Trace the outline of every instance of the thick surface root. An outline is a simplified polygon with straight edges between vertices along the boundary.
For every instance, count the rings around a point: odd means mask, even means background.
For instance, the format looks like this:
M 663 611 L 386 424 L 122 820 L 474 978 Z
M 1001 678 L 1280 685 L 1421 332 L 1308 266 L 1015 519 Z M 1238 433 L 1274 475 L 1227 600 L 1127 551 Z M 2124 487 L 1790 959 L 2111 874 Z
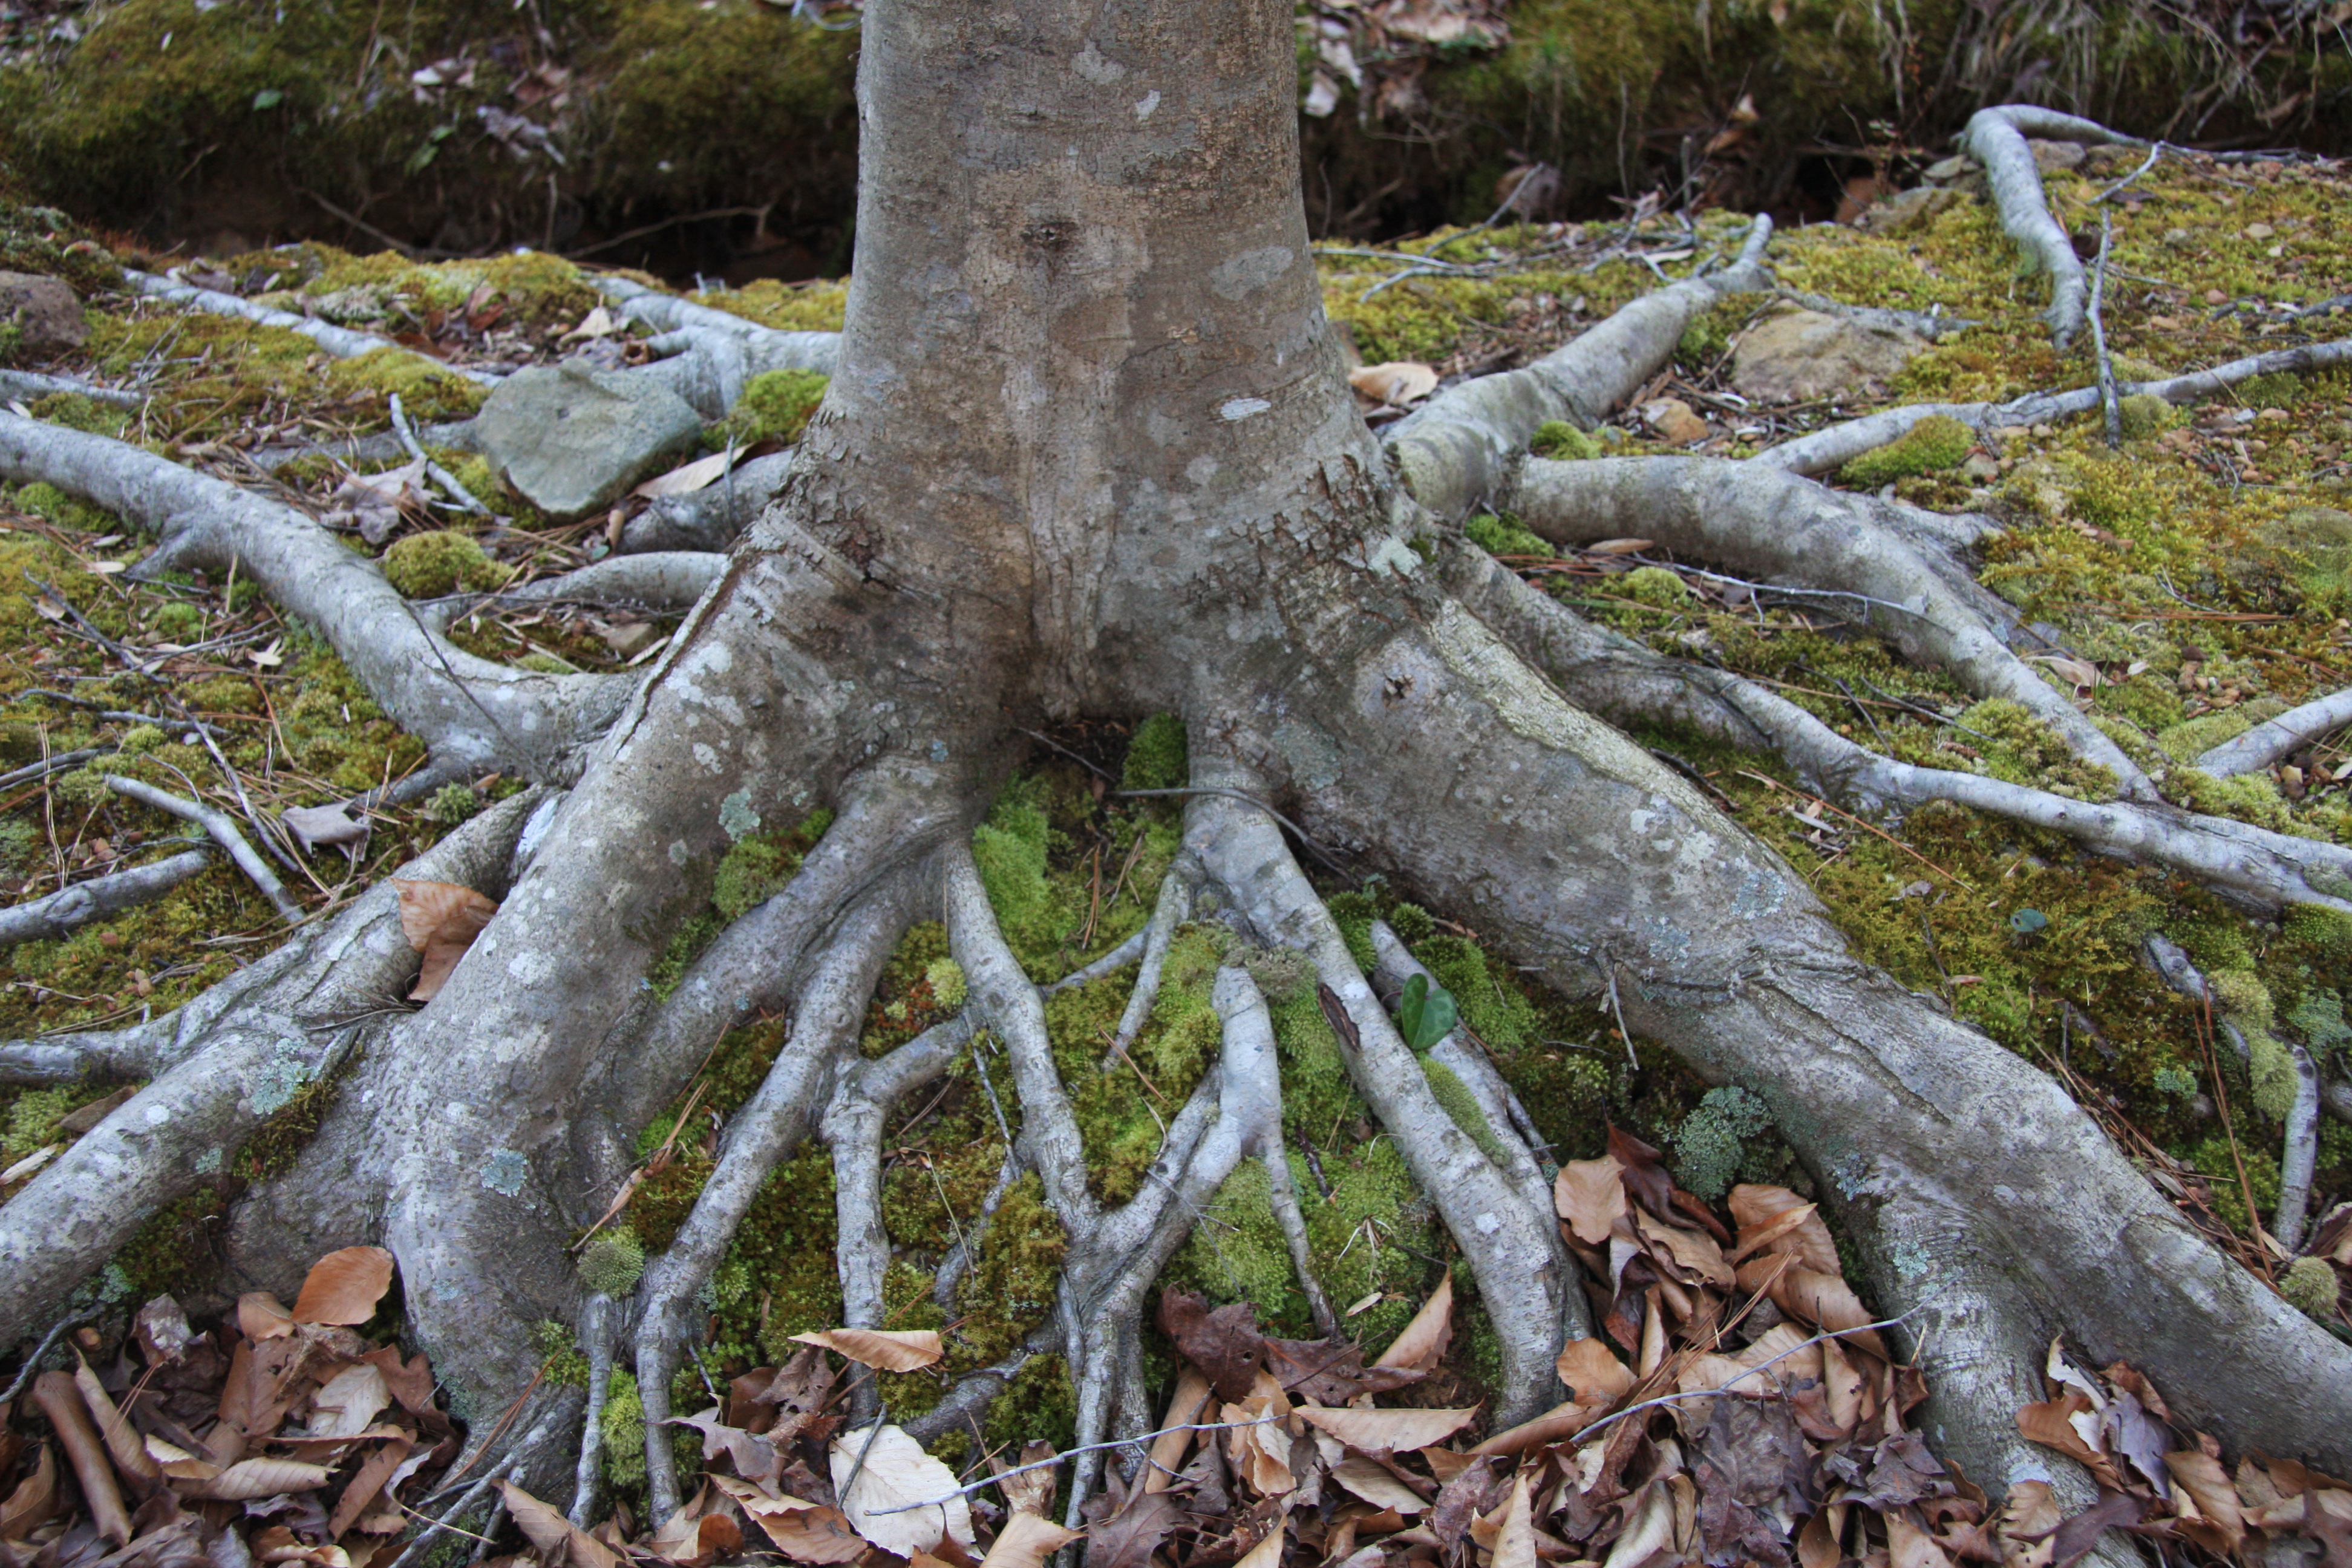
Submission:
M 1972 116 L 1961 138 L 1963 145 L 1985 168 L 1991 196 L 2005 231 L 2017 242 L 2035 269 L 2051 275 L 2053 301 L 2045 314 L 2059 349 L 2065 349 L 2084 326 L 2088 282 L 2068 236 L 2050 214 L 2039 171 L 2026 138 L 2134 146 L 2146 144 L 2075 116 L 2029 105 L 2005 105 L 1983 109 Z

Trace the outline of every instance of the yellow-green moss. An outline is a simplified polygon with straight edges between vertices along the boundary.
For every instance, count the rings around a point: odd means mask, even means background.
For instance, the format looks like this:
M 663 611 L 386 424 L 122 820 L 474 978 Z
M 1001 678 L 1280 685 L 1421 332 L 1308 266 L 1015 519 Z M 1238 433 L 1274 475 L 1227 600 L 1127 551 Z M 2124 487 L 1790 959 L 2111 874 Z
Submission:
M 410 418 L 424 421 L 455 421 L 472 417 L 488 396 L 486 388 L 432 360 L 404 349 L 387 347 L 334 362 L 324 371 L 325 384 L 349 405 L 373 416 L 389 417 L 389 396 L 398 394 Z
M 1488 552 L 1498 557 L 1548 560 L 1554 558 L 1559 552 L 1538 536 L 1510 520 L 1488 514 L 1477 514 L 1464 524 L 1465 535 Z
M 456 530 L 442 530 L 404 536 L 392 543 L 383 557 L 383 574 L 394 588 L 411 599 L 436 598 L 461 590 L 485 591 L 501 586 L 512 574 L 509 569 L 491 561 L 473 536 Z
M 1160 789 L 1183 787 L 1189 777 L 1186 733 L 1182 721 L 1175 713 L 1153 713 L 1139 723 L 1130 740 L 1122 767 L 1122 787 L 1129 789 Z
M 815 371 L 785 369 L 764 373 L 751 379 L 725 419 L 706 432 L 706 444 L 716 449 L 748 447 L 767 440 L 795 443 L 824 396 L 830 377 Z
M 1896 440 L 1851 460 L 1841 471 L 1840 478 L 1852 486 L 1874 489 L 1899 479 L 1954 468 L 1966 459 L 1975 445 L 1975 433 L 1958 419 L 1945 416 L 1935 416 L 1920 421 Z
M 1045 1200 L 1040 1180 L 1032 1173 L 1008 1189 L 978 1248 L 978 1258 L 961 1296 L 969 1310 L 956 1333 L 961 1343 L 960 1362 L 974 1366 L 991 1363 L 1010 1353 L 1026 1333 L 1052 1310 L 1060 1269 L 1068 1247 L 1066 1234 Z
M 1603 455 L 1601 444 L 1586 432 L 1565 421 L 1549 421 L 1538 427 L 1530 444 L 1531 456 L 1559 461 L 1595 459 Z

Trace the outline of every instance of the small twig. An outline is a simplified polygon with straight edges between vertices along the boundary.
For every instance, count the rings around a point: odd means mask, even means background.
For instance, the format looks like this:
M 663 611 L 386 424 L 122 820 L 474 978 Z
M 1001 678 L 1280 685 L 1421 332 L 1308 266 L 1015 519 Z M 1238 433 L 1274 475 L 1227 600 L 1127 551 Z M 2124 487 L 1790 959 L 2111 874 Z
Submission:
M 2091 331 L 2107 446 L 2115 450 L 2122 446 L 2122 425 L 2114 369 L 2107 345 L 2102 313 L 2104 289 L 2112 241 L 2112 213 L 2103 206 L 2100 211 L 2101 238 L 2094 271 L 2087 309 L 2087 321 Z
M 185 800 L 141 781 L 109 773 L 104 782 L 114 791 L 153 808 L 199 825 L 227 853 L 289 924 L 299 925 L 305 918 L 304 911 L 226 813 L 190 800 Z
M 849 1473 L 844 1483 L 836 1491 L 836 1500 L 845 1504 L 861 1475 L 872 1448 L 887 1419 L 887 1409 L 877 1398 L 874 1423 L 868 1430 Z
M 399 394 L 394 392 L 389 398 L 389 412 L 394 429 L 402 446 L 413 459 L 421 462 L 428 478 L 438 486 L 464 510 L 479 516 L 489 517 L 491 512 L 461 482 L 428 457 L 420 443 L 403 407 Z
M 2159 140 L 2152 146 L 2146 159 L 2134 172 L 2100 191 L 2093 199 L 2095 204 L 2105 204 L 2116 195 L 2148 173 L 2158 162 L 2167 145 Z
M 97 1315 L 99 1308 L 85 1308 L 70 1311 L 55 1324 L 23 1362 L 18 1374 L 5 1392 L 0 1392 L 0 1406 L 10 1406 L 37 1374 L 40 1362 L 69 1329 Z
M 1061 743 L 1040 732 L 1022 727 L 1018 731 L 1062 754 L 1106 781 L 1115 784 L 1118 782 L 1115 776 Z
M 866 1510 L 871 1518 L 930 1507 L 941 1507 L 958 1498 L 971 1494 L 1013 1475 L 1060 1463 L 1082 1454 L 1145 1444 L 1163 1436 L 1180 1433 L 1224 1431 L 1264 1425 L 1282 1420 L 1281 1416 L 1268 1415 L 1246 1421 L 1173 1426 L 1134 1436 L 1076 1447 L 1043 1458 L 1010 1468 L 937 1498 L 887 1509 Z

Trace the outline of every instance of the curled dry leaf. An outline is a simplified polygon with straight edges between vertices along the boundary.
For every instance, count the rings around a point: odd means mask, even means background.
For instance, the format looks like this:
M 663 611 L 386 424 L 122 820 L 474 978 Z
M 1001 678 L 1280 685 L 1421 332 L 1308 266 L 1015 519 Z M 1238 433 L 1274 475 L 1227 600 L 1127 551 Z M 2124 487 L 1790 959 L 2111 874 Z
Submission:
M 1528 1492 L 1528 1466 L 1516 1471 L 1493 1546 L 1490 1568 L 1537 1568 L 1537 1550 L 1534 1523 Z
M 1370 1459 L 1348 1458 L 1330 1468 L 1329 1477 L 1349 1492 L 1375 1507 L 1390 1509 L 1402 1515 L 1416 1514 L 1426 1505 L 1423 1499 L 1385 1467 Z
M 321 847 L 364 844 L 371 831 L 366 818 L 354 819 L 342 803 L 290 808 L 281 814 L 281 820 L 307 853 Z
M 2193 1507 L 2196 1518 L 2184 1509 L 2181 1527 L 2198 1539 L 2200 1544 L 2220 1555 L 2235 1555 L 2244 1541 L 2244 1525 L 2239 1495 L 2219 1460 L 2198 1450 L 2166 1453 L 2163 1460 L 2177 1488 Z M 2199 1523 L 2206 1528 L 2200 1532 L 2192 1528 Z
M 936 1331 L 884 1331 L 856 1328 L 843 1328 L 793 1335 L 795 1342 L 828 1348 L 859 1364 L 889 1373 L 906 1373 L 932 1365 L 943 1356 L 943 1346 Z
M 1654 548 L 1655 541 L 1643 538 L 1619 538 L 1601 541 L 1583 547 L 1584 552 L 1589 554 L 1613 555 L 1634 553 Z
M 324 1486 L 332 1472 L 326 1467 L 288 1459 L 266 1458 L 243 1459 L 226 1468 L 205 1488 L 202 1496 L 217 1500 L 247 1501 L 289 1492 L 305 1491 Z
M 1557 1358 L 1556 1366 L 1561 1380 L 1580 1403 L 1600 1406 L 1614 1402 L 1631 1388 L 1634 1380 L 1632 1371 L 1614 1356 L 1597 1336 L 1568 1342 Z
M 330 1253 L 317 1261 L 307 1275 L 291 1314 L 294 1321 L 342 1326 L 367 1322 L 374 1315 L 377 1305 L 390 1286 L 394 1265 L 392 1253 L 379 1247 L 354 1247 Z
M 1844 1331 L 1845 1342 L 1884 1360 L 1887 1352 L 1876 1331 L 1863 1327 L 1874 1321 L 1842 1277 L 1801 1267 L 1784 1267 L 1779 1258 L 1769 1256 L 1751 1258 L 1737 1271 L 1738 1288 L 1744 1290 L 1764 1289 L 1771 1301 L 1788 1314 L 1816 1324 L 1823 1331 Z
M 365 1434 L 376 1416 L 393 1400 L 380 1368 L 363 1362 L 345 1367 L 330 1379 L 314 1394 L 309 1427 L 299 1436 L 311 1438 L 349 1439 Z
M 502 1479 L 497 1484 L 517 1525 L 532 1543 L 540 1559 L 552 1567 L 568 1563 L 571 1568 L 620 1568 L 621 1558 L 603 1543 L 569 1522 L 560 1510 Z
M 692 461 L 636 486 L 632 493 L 641 498 L 653 499 L 688 493 L 706 488 L 726 473 L 736 453 L 731 449 Z
M 1288 1521 L 1287 1511 L 1276 1518 L 1273 1528 L 1246 1553 L 1239 1559 L 1234 1568 L 1279 1568 Z
M 246 1340 L 257 1342 L 290 1334 L 293 1331 L 294 1320 L 291 1313 L 268 1291 L 254 1291 L 240 1296 L 237 1304 L 238 1329 Z
M 1594 1247 L 1607 1243 L 1614 1219 L 1628 1213 L 1628 1200 L 1622 1177 L 1624 1164 L 1606 1153 L 1598 1159 L 1570 1162 L 1561 1165 L 1555 1183 L 1555 1205 L 1559 1217 L 1567 1223 L 1578 1240 Z
M 1816 1206 L 1785 1187 L 1746 1183 L 1733 1187 L 1727 1201 L 1738 1228 L 1738 1245 L 1731 1261 L 1736 1264 L 1760 1251 L 1797 1253 L 1800 1266 L 1819 1273 L 1839 1275 L 1843 1270 L 1832 1237 L 1816 1212 Z
M 177 1300 L 167 1294 L 156 1297 L 142 1307 L 134 1321 L 134 1332 L 142 1352 L 150 1366 L 160 1366 L 179 1362 L 196 1337 Z
M 436 994 L 464 953 L 498 911 L 499 904 L 473 889 L 453 883 L 394 879 L 394 885 L 397 894 L 404 936 L 423 959 L 417 982 L 410 995 L 411 1000 L 428 1001 Z
M 981 1568 L 1042 1568 L 1046 1558 L 1066 1544 L 1079 1539 L 1083 1532 L 1067 1530 L 1034 1513 L 1023 1511 L 1011 1515 L 983 1560 Z
M 844 1433 L 829 1446 L 830 1468 L 843 1513 L 865 1539 L 903 1556 L 934 1550 L 949 1538 L 968 1550 L 974 1542 L 970 1510 L 952 1470 L 929 1454 L 899 1426 L 888 1425 Z M 910 1508 L 941 1498 L 947 1502 Z M 849 1485 L 852 1470 L 856 1470 L 856 1485 Z
M 1053 1444 L 1038 1438 L 1026 1445 L 1020 1453 L 1019 1465 L 1031 1468 L 1006 1474 L 1007 1467 L 992 1456 L 991 1464 L 998 1479 L 998 1488 L 1013 1514 L 1049 1515 L 1056 1488 L 1055 1467 L 1048 1462 L 1056 1457 Z M 1187 1367 L 1187 1374 L 1197 1379 L 1198 1374 Z M 1188 1423 L 1193 1418 L 1188 1414 L 1180 1419 Z M 1199 1385 L 1205 1394 L 1205 1381 Z M 1155 1443 L 1153 1454 L 1158 1455 L 1159 1446 Z
M 58 1500 L 58 1474 L 55 1452 L 47 1443 L 38 1444 L 37 1462 L 31 1473 L 16 1486 L 5 1501 L 0 1501 L 0 1540 L 26 1541 L 34 1528 L 49 1519 Z
M 1453 1292 L 1450 1271 L 1442 1275 L 1437 1287 L 1410 1321 L 1375 1362 L 1374 1365 L 1427 1373 L 1436 1367 L 1450 1341 Z
M 731 1515 L 722 1510 L 695 1514 L 701 1499 L 676 1510 L 647 1542 L 651 1551 L 677 1568 L 707 1568 L 720 1556 L 739 1553 L 742 1544 L 742 1531 Z
M 1212 1391 L 1207 1376 L 1189 1361 L 1181 1366 L 1176 1388 L 1160 1426 L 1163 1434 L 1153 1441 L 1146 1468 L 1143 1489 L 1151 1493 L 1165 1490 L 1189 1452 L 1196 1435 L 1188 1431 L 1170 1430 L 1201 1422 Z M 1012 1489 L 1005 1490 L 1007 1503 L 1019 1511 L 1024 1504 Z M 1024 1449 L 1024 1462 L 1031 1457 Z M 1034 1510 L 1044 1514 L 1045 1508 Z
M 73 1379 L 116 1467 L 129 1477 L 142 1482 L 154 1482 L 162 1474 L 155 1461 L 146 1454 L 142 1436 L 115 1405 L 97 1376 L 76 1352 L 77 1363 Z
M 769 1491 L 735 1478 L 711 1474 L 710 1482 L 739 1504 L 783 1554 L 800 1563 L 832 1564 L 854 1562 L 865 1556 L 871 1545 L 837 1509 Z
M 1351 1447 L 1370 1452 L 1385 1453 L 1423 1448 L 1436 1444 L 1469 1422 L 1476 1413 L 1475 1408 L 1431 1409 L 1360 1409 L 1299 1405 L 1296 1413 L 1303 1420 Z
M 1417 362 L 1392 362 L 1357 367 L 1349 373 L 1349 384 L 1357 393 L 1378 403 L 1402 407 L 1424 398 L 1436 389 L 1440 377 L 1432 366 Z
M 159 1437 L 150 1435 L 143 1440 L 147 1455 L 157 1466 L 162 1475 L 170 1479 L 209 1481 L 220 1473 L 220 1468 Z

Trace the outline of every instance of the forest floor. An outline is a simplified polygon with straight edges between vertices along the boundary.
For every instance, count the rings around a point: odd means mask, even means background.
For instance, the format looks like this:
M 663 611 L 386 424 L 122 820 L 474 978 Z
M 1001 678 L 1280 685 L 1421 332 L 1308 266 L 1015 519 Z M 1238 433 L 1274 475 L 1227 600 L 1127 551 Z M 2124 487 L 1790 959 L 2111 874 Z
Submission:
M 1114 1498 L 1088 1553 L 1139 1565 L 1163 1544 L 1179 1562 L 1272 1567 L 1272 1499 L 1322 1485 L 1317 1560 L 1491 1551 L 1494 1568 L 1707 1547 L 1832 1568 L 1840 1557 L 2032 1565 L 2089 1545 L 2032 1500 L 1984 1499 L 1902 1430 L 1905 1370 L 1813 1331 L 1854 1331 L 1868 1306 L 1843 1287 L 1801 1299 L 1756 1265 L 1839 1279 L 1837 1240 L 1803 1206 L 1811 1180 L 1738 1089 L 1710 1091 L 1604 1009 L 1536 991 L 1415 891 L 1337 858 L 1323 869 L 1352 940 L 1385 919 L 1453 998 L 1527 1106 L 1564 1175 L 1563 1213 L 1605 1279 L 1596 1315 L 1628 1363 L 1563 1368 L 1574 1419 L 1500 1445 L 1477 1413 L 1494 1352 L 1448 1242 L 1363 1116 L 1310 990 L 1276 1002 L 1286 1117 L 1324 1287 L 1361 1357 L 1298 1362 L 1313 1329 L 1255 1166 L 1244 1166 L 1170 1272 L 1157 1363 L 1176 1415 L 1239 1424 L 1375 1390 L 1390 1409 L 1234 1427 L 1190 1461 L 1191 1484 Z M 2271 376 L 2179 415 L 2132 411 L 2119 448 L 2093 416 L 1881 450 L 1841 479 L 1935 510 L 1991 516 L 1979 577 L 2063 647 L 2038 663 L 2174 800 L 2196 809 L 2352 845 L 2352 735 L 2321 738 L 2266 772 L 2214 779 L 2188 764 L 2232 733 L 2352 679 L 2352 375 Z M 1862 953 L 2060 1078 L 2188 1215 L 2266 1277 L 2290 1259 L 2261 1227 L 2279 1192 L 2284 1113 L 2224 1045 L 2216 1025 L 2299 1042 L 2340 1082 L 2352 942 L 2340 920 L 2251 917 L 2194 884 L 1957 806 L 1866 822 L 1819 798 L 1790 769 L 1671 732 L 1638 736 L 1787 858 Z M 65 394 L 24 400 L 33 416 L 131 440 L 338 525 L 414 598 L 475 592 L 454 639 L 470 653 L 547 670 L 639 666 L 676 628 L 676 615 L 516 604 L 489 595 L 604 558 L 622 536 L 626 501 L 610 516 L 556 527 L 451 447 L 431 452 L 491 517 L 454 506 L 383 436 L 395 392 L 418 423 L 463 419 L 482 391 L 453 369 L 643 359 L 571 264 L 532 256 L 421 265 L 314 247 L 176 262 L 185 280 L 391 336 L 401 346 L 338 361 L 278 328 L 197 312 L 108 288 L 113 265 L 58 215 L 5 213 L 13 265 L 65 270 L 84 289 L 89 331 L 82 348 L 38 368 L 139 393 L 134 407 Z M 246 582 L 124 580 L 146 549 L 120 521 L 46 485 L 0 489 L 0 878 L 18 902 L 186 847 L 190 826 L 110 787 L 108 773 L 202 799 L 265 840 L 310 920 L 343 903 L 520 784 L 491 774 L 364 814 L 355 840 L 306 850 L 281 820 L 400 781 L 425 762 L 322 644 Z M 1561 431 L 1547 454 L 1747 456 L 1796 434 L 1895 403 L 1999 398 L 2087 384 L 2088 342 L 2061 353 L 2041 317 L 2045 284 L 1960 172 L 1847 224 L 1776 237 L 1769 259 L 1783 285 L 1849 305 L 1959 317 L 1883 385 L 1766 406 L 1734 387 L 1743 335 L 1785 306 L 1769 295 L 1724 303 L 1693 328 L 1673 364 L 1589 436 Z M 818 1152 L 773 1176 L 713 1285 L 699 1364 L 680 1374 L 680 1409 L 719 1406 L 691 1466 L 715 1464 L 658 1554 L 696 1568 L 740 1547 L 747 1521 L 788 1556 L 843 1562 L 866 1552 L 886 1518 L 938 1516 L 940 1534 L 896 1543 L 957 1562 L 983 1547 L 950 1510 L 880 1515 L 870 1457 L 856 1477 L 820 1462 L 835 1374 L 795 1337 L 835 1328 L 832 1174 Z M 1835 598 L 1759 587 L 1634 537 L 1556 551 L 1505 515 L 1470 535 L 1549 593 L 1662 651 L 1699 653 L 1899 759 L 2095 794 L 2104 783 L 2011 703 L 1975 700 L 1839 616 Z M 2109 205 L 2104 321 L 2118 374 L 2140 380 L 2338 335 L 2352 324 L 2352 166 L 2168 153 Z M 1426 365 L 1440 379 L 1506 369 L 1738 247 L 1734 215 L 1634 210 L 1624 221 L 1455 233 L 1321 258 L 1328 310 L 1368 366 Z M 1110 790 L 1181 779 L 1181 731 L 1083 725 L 1054 736 L 1008 787 L 975 847 L 1006 936 L 1034 978 L 1054 981 L 1134 935 L 1178 847 L 1173 809 Z M 893 1419 L 936 1403 L 946 1375 L 1001 1359 L 1043 1316 L 1060 1244 L 1032 1179 L 1005 1194 L 982 1259 L 991 1311 L 950 1322 L 930 1300 L 930 1274 L 1003 1159 L 1002 1120 L 974 1056 L 886 1131 L 887 1292 L 909 1350 L 846 1347 L 855 1369 L 875 1362 Z M 167 1293 L 200 1324 L 243 1321 L 208 1352 L 84 1330 L 94 1377 L 117 1399 L 158 1376 L 184 1430 L 245 1397 L 232 1356 L 284 1342 L 309 1347 L 283 1373 L 278 1419 L 398 1333 L 396 1318 L 306 1319 L 242 1294 L 295 1283 L 222 1279 L 213 1232 L 251 1182 L 282 1168 L 334 1092 L 332 1080 L 291 1086 L 282 1110 L 109 1268 L 105 1298 L 126 1309 Z M 224 858 L 152 904 L 0 953 L 0 1038 L 26 1039 L 168 1012 L 270 950 L 287 923 Z M 2228 1557 L 2338 1506 L 2278 1470 L 2239 1470 L 2235 1487 L 2193 1434 L 2151 1453 L 2125 1413 L 2163 1405 L 2126 1367 L 2095 1378 L 2053 1357 L 2048 1436 L 2063 1450 L 2079 1409 L 2116 1413 L 2088 1452 L 2118 1503 L 2098 1523 L 2168 1521 L 2178 1548 Z M 1223 948 L 1218 927 L 1187 926 L 1127 1073 L 1093 1073 L 1126 989 L 1113 981 L 1056 996 L 1049 1014 L 1106 1203 L 1140 1181 L 1167 1108 L 1180 1103 L 1215 1054 L 1207 986 Z M 676 1228 L 710 1169 L 718 1127 L 758 1087 L 781 1020 L 730 1034 L 671 1112 L 644 1131 L 639 1184 L 593 1255 L 629 1268 Z M 264 1496 L 297 1499 L 248 1530 L 257 1556 L 357 1568 L 395 1558 L 408 1503 L 365 1442 L 346 1434 L 288 1451 L 326 1467 Z M 41 1568 L 105 1554 L 61 1482 L 33 1519 L 28 1489 L 56 1461 L 28 1408 L 0 1411 L 0 1491 Z M 542 1559 L 603 1565 L 659 1522 L 631 1519 L 643 1425 L 620 1388 L 605 1413 L 607 1476 L 623 1510 L 592 1537 L 506 1500 Z M 127 1091 L 114 1084 L 0 1090 L 0 1200 Z M 908 937 L 874 999 L 866 1047 L 877 1054 L 947 1016 L 962 988 L 937 926 Z M 987 1455 L 1068 1441 L 1066 1378 L 1039 1356 L 986 1421 L 934 1447 L 967 1476 Z M 673 962 L 782 883 L 822 823 L 745 838 Z M 1679 1438 L 1640 1419 L 1578 1431 L 1659 1392 L 1711 1390 L 1783 1351 L 1827 1404 L 1695 1399 Z M 803 384 L 755 384 L 705 444 L 750 456 L 790 441 L 807 415 Z M 837 327 L 845 289 L 766 283 L 700 301 L 777 328 Z M 448 1426 L 394 1355 L 379 1403 L 400 1442 L 428 1455 Z M 1007 1556 L 1034 1563 L 1060 1537 L 1012 1522 L 1045 1512 L 1014 1484 L 978 1514 Z M 2052 173 L 2048 198 L 2062 225 L 2097 239 L 2091 201 L 2137 163 Z M 2150 934 L 2177 941 L 2211 980 L 2221 1016 L 2178 994 L 2142 960 Z M 2352 1128 L 2321 1122 L 2311 1213 L 2352 1195 Z M 933 1461 L 899 1456 L 901 1501 L 936 1495 Z M 2352 1278 L 2352 1237 L 2340 1215 L 2310 1244 Z M 1181 1295 L 1254 1305 L 1203 1331 Z M 1402 1334 L 1409 1381 L 1362 1373 Z M 199 1468 L 162 1473 L 237 1514 Z M 585 1377 L 559 1331 L 546 1376 Z

